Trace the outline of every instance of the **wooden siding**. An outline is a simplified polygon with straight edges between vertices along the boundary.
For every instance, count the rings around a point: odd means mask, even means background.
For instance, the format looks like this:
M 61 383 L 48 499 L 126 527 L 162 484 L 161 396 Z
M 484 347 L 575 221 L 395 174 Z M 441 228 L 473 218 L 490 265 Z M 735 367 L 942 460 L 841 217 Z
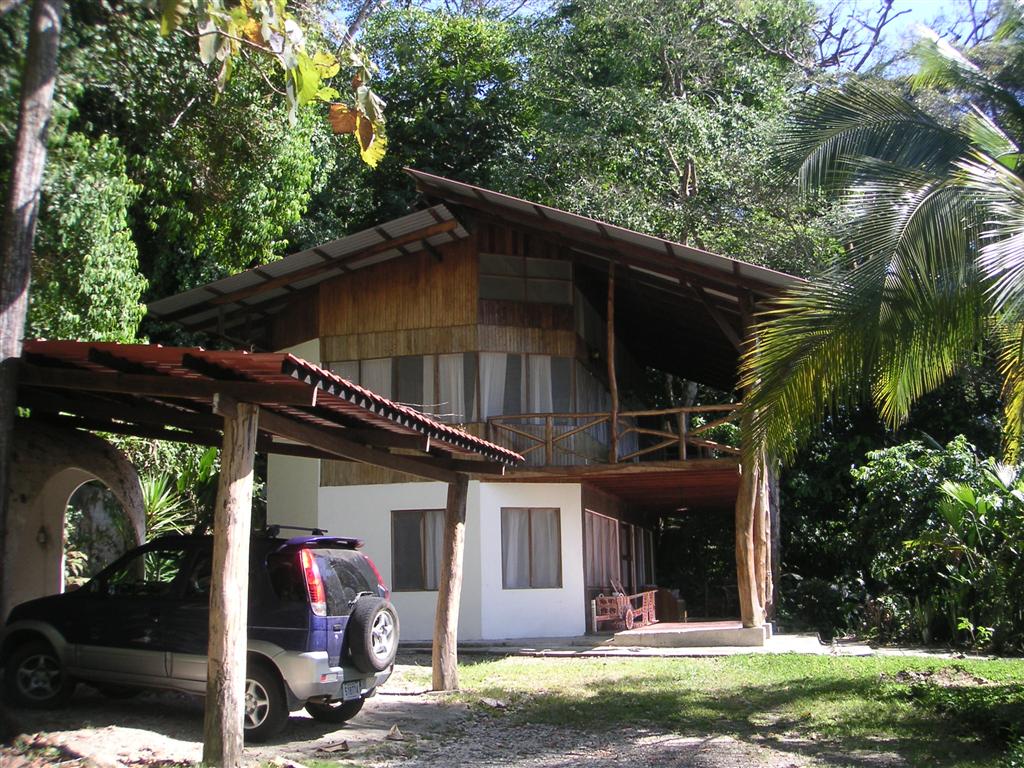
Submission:
M 560 356 L 574 356 L 577 351 L 577 337 L 574 331 L 551 331 L 535 328 L 481 326 L 479 330 L 478 349 L 484 352 L 499 352 L 545 354 Z
M 327 337 L 373 332 L 458 327 L 476 323 L 478 292 L 478 262 L 472 239 L 467 239 L 438 248 L 443 257 L 440 261 L 425 251 L 357 270 L 320 284 L 320 336 Z
M 440 354 L 469 351 L 475 351 L 477 347 L 478 330 L 475 325 L 441 328 L 428 328 L 370 333 L 359 333 L 340 336 L 329 336 L 321 339 L 322 360 L 330 362 L 371 359 L 409 355 Z
M 269 329 L 269 348 L 274 350 L 283 349 L 317 337 L 319 333 L 318 324 L 318 309 L 319 295 L 315 289 L 310 289 L 295 296 L 282 311 L 274 316 Z
M 479 304 L 479 321 L 481 325 L 512 326 L 529 327 L 553 330 L 576 330 L 573 306 L 535 303 L 527 303 L 489 299 L 480 299 Z

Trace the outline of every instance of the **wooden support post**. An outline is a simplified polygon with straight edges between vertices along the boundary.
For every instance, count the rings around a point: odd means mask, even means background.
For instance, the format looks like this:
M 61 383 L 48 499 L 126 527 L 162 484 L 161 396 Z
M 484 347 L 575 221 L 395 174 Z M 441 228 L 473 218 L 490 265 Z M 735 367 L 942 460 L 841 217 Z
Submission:
M 678 414 L 679 452 L 679 457 L 680 461 L 687 461 L 687 441 L 688 415 L 685 410 L 681 410 Z
M 445 515 L 442 560 L 438 591 L 432 654 L 432 690 L 452 691 L 458 689 L 457 646 L 457 632 L 461 592 L 467 496 L 468 492 L 468 476 L 460 473 L 453 482 L 449 483 Z
M 777 462 L 769 461 L 768 468 L 768 496 L 770 533 L 769 542 L 770 565 L 768 572 L 770 576 L 769 589 L 770 598 L 765 606 L 768 620 L 775 620 L 778 602 L 778 596 L 777 592 L 781 573 L 781 527 L 780 504 L 779 471 Z
M 253 473 L 259 406 L 216 396 L 213 409 L 225 420 L 220 474 L 214 516 L 214 542 L 211 587 L 207 682 L 204 725 L 203 764 L 225 768 L 239 768 L 242 764 L 244 703 L 247 645 L 247 607 Z
M 614 464 L 618 462 L 618 425 L 619 403 L 615 361 L 615 261 L 609 263 L 607 311 L 607 359 L 609 386 L 611 406 L 609 463 Z
M 741 464 L 741 476 L 735 511 L 735 548 L 738 591 L 741 619 L 744 627 L 761 627 L 765 621 L 765 601 L 771 597 L 767 594 L 767 580 L 770 571 L 768 537 L 767 460 L 763 450 L 758 450 Z M 741 311 L 745 333 L 750 333 L 753 326 L 754 299 L 748 294 L 741 298 Z M 745 413 L 741 420 L 741 435 L 752 434 L 751 415 Z

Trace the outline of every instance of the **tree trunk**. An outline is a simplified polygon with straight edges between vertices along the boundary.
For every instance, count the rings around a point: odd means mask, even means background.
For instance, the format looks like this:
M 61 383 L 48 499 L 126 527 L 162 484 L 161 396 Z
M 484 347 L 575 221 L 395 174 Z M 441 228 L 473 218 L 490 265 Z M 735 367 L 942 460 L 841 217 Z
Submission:
M 248 584 L 253 472 L 259 409 L 256 405 L 231 401 L 217 397 L 214 410 L 224 417 L 224 431 L 220 473 L 214 515 L 214 542 L 211 585 L 207 682 L 204 727 L 203 764 L 225 768 L 239 768 L 242 763 L 244 702 L 247 643 Z
M 4 600 L 6 579 L 3 570 L 5 560 L 8 498 L 13 429 L 17 398 L 17 361 L 21 354 L 28 300 L 32 251 L 46 154 L 47 131 L 52 110 L 64 0 L 35 0 L 32 9 L 27 50 L 23 74 L 18 126 L 0 241 L 0 620 L 4 619 L 9 608 Z
M 781 528 L 779 470 L 777 462 L 769 462 L 768 473 L 768 482 L 770 530 L 770 549 L 771 565 L 770 569 L 771 599 L 766 606 L 767 618 L 774 621 L 777 615 L 778 597 L 778 590 L 781 572 Z
M 739 600 L 741 619 L 744 627 L 761 627 L 765 620 L 764 603 L 764 576 L 766 562 L 764 548 L 758 548 L 758 541 L 765 532 L 764 523 L 758 524 L 756 519 L 764 514 L 765 486 L 763 453 L 759 452 L 757 458 L 741 465 L 740 485 L 735 508 L 735 547 Z M 750 417 L 744 417 L 740 431 L 749 434 L 748 422 Z
M 468 476 L 459 473 L 455 482 L 449 484 L 447 502 L 445 513 L 442 561 L 438 591 L 432 654 L 432 690 L 454 691 L 458 689 L 457 646 L 457 632 L 461 592 L 467 496 L 468 492 Z

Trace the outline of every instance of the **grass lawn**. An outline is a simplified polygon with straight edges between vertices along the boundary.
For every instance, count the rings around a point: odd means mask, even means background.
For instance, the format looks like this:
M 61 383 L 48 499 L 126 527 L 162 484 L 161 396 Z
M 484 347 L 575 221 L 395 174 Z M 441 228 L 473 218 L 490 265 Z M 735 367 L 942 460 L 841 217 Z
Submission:
M 691 659 L 462 658 L 460 669 L 461 695 L 472 704 L 488 697 L 508 704 L 505 715 L 526 723 L 553 723 L 589 730 L 625 725 L 661 729 L 683 735 L 723 735 L 766 743 L 814 742 L 840 752 L 871 751 L 898 753 L 909 765 L 962 766 L 1024 765 L 1024 748 L 1009 749 L 1012 742 L 1024 734 L 1024 660 L 948 660 L 902 657 L 835 657 L 792 655 L 752 655 Z M 424 683 L 429 685 L 429 669 L 423 668 Z

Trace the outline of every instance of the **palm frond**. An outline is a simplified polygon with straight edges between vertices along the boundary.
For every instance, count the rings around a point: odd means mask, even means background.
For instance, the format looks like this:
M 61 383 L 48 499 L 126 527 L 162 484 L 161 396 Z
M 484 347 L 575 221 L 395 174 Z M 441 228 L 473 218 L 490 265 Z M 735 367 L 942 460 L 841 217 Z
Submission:
M 936 174 L 946 173 L 951 165 L 970 148 L 970 139 L 963 133 L 944 125 L 897 94 L 854 82 L 841 89 L 822 89 L 796 109 L 788 124 L 787 137 L 780 146 L 780 160 L 795 172 L 804 187 L 842 188 L 856 167 L 850 160 L 865 157 L 873 157 L 907 168 L 922 168 Z
M 999 366 L 1003 381 L 1002 397 L 1004 412 L 1004 460 L 1010 463 L 1017 463 L 1021 458 L 1022 436 L 1024 432 L 1024 323 L 999 323 L 995 333 L 999 347 Z

